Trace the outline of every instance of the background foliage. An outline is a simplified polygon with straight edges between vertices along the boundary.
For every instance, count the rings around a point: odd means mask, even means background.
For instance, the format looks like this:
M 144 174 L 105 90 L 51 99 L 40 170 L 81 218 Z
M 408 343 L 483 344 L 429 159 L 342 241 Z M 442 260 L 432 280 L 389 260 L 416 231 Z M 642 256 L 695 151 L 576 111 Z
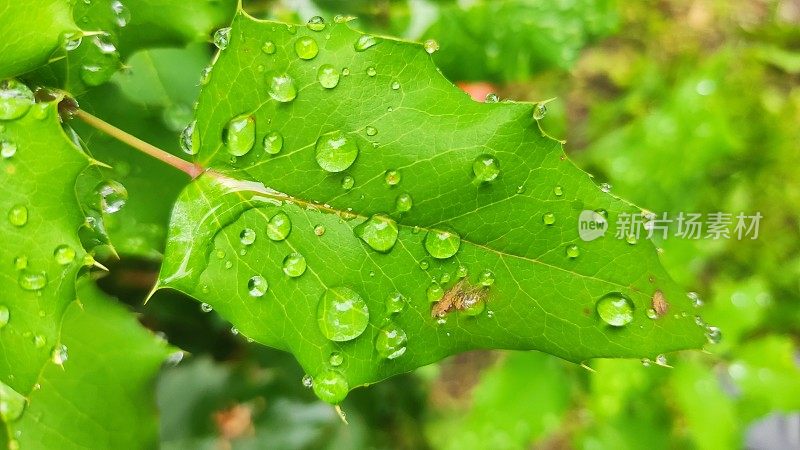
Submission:
M 642 365 L 639 361 L 601 360 L 590 363 L 593 372 L 540 353 L 470 352 L 352 393 L 343 405 L 351 426 L 342 426 L 332 409 L 319 401 L 299 383 L 303 373 L 288 355 L 249 343 L 213 312 L 203 313 L 194 301 L 166 291 L 142 307 L 142 301 L 154 282 L 164 245 L 168 213 L 186 176 L 75 124 L 95 158 L 113 164 L 113 171 L 85 173 L 89 187 L 105 177 L 120 181 L 128 190 L 127 206 L 105 220 L 119 257 L 102 260 L 112 270 L 98 284 L 141 313 L 141 321 L 193 355 L 179 365 L 162 369 L 157 388 L 163 448 L 216 448 L 220 443 L 237 448 L 643 448 L 736 448 L 765 438 L 790 446 L 775 424 L 800 411 L 800 240 L 800 182 L 798 178 L 800 130 L 800 7 L 793 1 L 664 0 L 656 3 L 591 0 L 540 2 L 529 0 L 455 2 L 444 0 L 321 1 L 249 1 L 244 6 L 255 16 L 302 22 L 315 15 L 355 14 L 355 27 L 418 40 L 435 38 L 442 48 L 433 56 L 446 76 L 472 92 L 495 92 L 502 98 L 537 101 L 555 97 L 542 124 L 549 134 L 567 140 L 566 150 L 578 165 L 613 186 L 613 192 L 655 212 L 760 211 L 763 215 L 759 240 L 663 240 L 661 260 L 681 285 L 698 292 L 705 303 L 703 317 L 723 329 L 724 340 L 707 351 L 669 355 L 671 369 Z M 123 28 L 110 33 L 120 50 L 105 83 L 78 98 L 83 108 L 162 148 L 181 154 L 176 135 L 190 120 L 201 72 L 213 55 L 210 32 L 230 19 L 231 2 L 208 1 L 204 16 L 176 23 L 146 45 L 171 48 L 138 48 Z M 81 91 L 79 69 L 64 62 L 24 76 Z M 85 11 L 78 7 L 73 16 L 79 27 Z M 62 17 L 64 29 L 74 26 Z

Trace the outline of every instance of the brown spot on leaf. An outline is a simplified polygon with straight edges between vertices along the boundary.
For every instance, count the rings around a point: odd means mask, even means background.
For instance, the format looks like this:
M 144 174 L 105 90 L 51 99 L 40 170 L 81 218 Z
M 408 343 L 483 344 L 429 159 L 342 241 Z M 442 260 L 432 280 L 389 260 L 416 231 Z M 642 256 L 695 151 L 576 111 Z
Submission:
M 666 314 L 669 308 L 669 304 L 664 296 L 662 291 L 656 290 L 653 295 L 651 303 L 653 309 L 655 310 L 656 314 L 660 317 Z

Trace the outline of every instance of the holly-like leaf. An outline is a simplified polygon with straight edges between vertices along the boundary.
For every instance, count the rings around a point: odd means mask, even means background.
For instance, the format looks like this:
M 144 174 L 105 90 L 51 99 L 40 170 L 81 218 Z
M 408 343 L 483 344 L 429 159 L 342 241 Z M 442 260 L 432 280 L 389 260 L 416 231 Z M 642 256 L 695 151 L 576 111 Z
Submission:
M 312 378 L 317 396 L 337 404 L 350 390 L 472 348 L 536 349 L 576 362 L 598 357 L 653 357 L 658 353 L 701 346 L 705 331 L 695 324 L 692 303 L 660 266 L 655 248 L 647 240 L 617 239 L 611 232 L 588 242 L 579 237 L 579 216 L 603 223 L 640 210 L 602 190 L 566 158 L 560 143 L 542 134 L 533 116 L 541 112 L 535 104 L 475 102 L 440 75 L 423 46 L 362 34 L 341 24 L 290 26 L 237 15 L 200 98 L 196 124 L 184 133 L 188 148 L 199 150 L 197 161 L 210 170 L 185 188 L 174 209 L 159 287 L 178 289 L 211 305 L 245 335 L 261 343 L 292 352 Z

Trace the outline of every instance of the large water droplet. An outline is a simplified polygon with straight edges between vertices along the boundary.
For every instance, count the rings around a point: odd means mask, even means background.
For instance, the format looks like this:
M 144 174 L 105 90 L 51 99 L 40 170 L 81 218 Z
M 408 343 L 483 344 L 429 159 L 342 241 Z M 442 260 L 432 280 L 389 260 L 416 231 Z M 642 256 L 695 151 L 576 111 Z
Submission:
M 376 214 L 357 226 L 354 230 L 357 236 L 374 250 L 381 252 L 388 252 L 396 243 L 398 235 L 398 228 L 396 222 L 387 216 L 380 214 Z
M 83 33 L 81 32 L 66 32 L 61 35 L 61 40 L 63 48 L 67 51 L 72 51 L 76 49 L 81 45 L 82 41 Z
M 231 29 L 230 27 L 226 27 L 217 30 L 213 36 L 213 43 L 218 49 L 223 50 L 228 46 L 230 39 L 230 35 Z
M 59 245 L 54 251 L 54 258 L 57 263 L 61 265 L 65 265 L 69 264 L 73 262 L 76 256 L 75 250 L 71 247 L 67 245 Z
M 446 259 L 451 257 L 457 253 L 460 247 L 461 238 L 456 232 L 449 230 L 431 230 L 427 232 L 424 242 L 425 249 L 433 258 L 440 259 Z
M 356 41 L 353 48 L 357 51 L 363 51 L 378 44 L 378 40 L 375 36 L 364 34 L 359 37 Z
M 307 26 L 310 30 L 315 31 L 320 31 L 324 30 L 326 26 L 325 22 L 323 18 L 319 16 L 314 16 L 307 22 Z
M 613 292 L 601 297 L 596 304 L 596 311 L 602 320 L 609 325 L 617 327 L 625 326 L 633 320 L 633 315 L 634 307 L 633 303 L 629 298 L 622 294 L 617 292 Z
M 302 254 L 298 253 L 291 253 L 284 258 L 283 263 L 283 271 L 287 276 L 292 277 L 298 277 L 302 275 L 305 271 L 307 266 L 305 258 Z
M 32 291 L 37 291 L 45 287 L 47 283 L 47 274 L 43 271 L 32 271 L 24 268 L 20 273 L 18 279 L 18 284 L 22 289 Z
M 303 36 L 296 40 L 295 45 L 295 52 L 301 59 L 308 60 L 312 59 L 317 56 L 318 52 L 318 45 L 316 41 L 312 38 L 308 36 Z
M 8 215 L 8 219 L 11 224 L 18 227 L 22 227 L 27 223 L 28 219 L 28 209 L 23 205 L 15 205 L 9 210 Z
M 278 131 L 273 131 L 265 135 L 263 142 L 264 149 L 266 153 L 273 155 L 278 154 L 282 150 L 284 142 L 284 138 Z
M 182 150 L 189 155 L 194 155 L 198 153 L 200 148 L 200 140 L 196 130 L 196 121 L 193 121 L 182 130 L 180 137 L 180 145 Z
M 0 418 L 6 423 L 12 422 L 20 418 L 24 411 L 27 401 L 25 397 L 4 383 L 0 381 Z
M 12 157 L 16 154 L 17 148 L 16 144 L 10 141 L 2 140 L 0 143 L 0 157 L 5 158 L 3 159 L 8 159 Z
M 223 130 L 223 141 L 229 154 L 236 156 L 242 156 L 248 153 L 255 143 L 255 133 L 256 129 L 254 116 L 249 115 L 243 115 L 231 119 Z
M 287 214 L 283 212 L 279 212 L 272 217 L 267 225 L 267 236 L 274 241 L 281 241 L 287 238 L 291 230 L 291 221 Z
M 398 196 L 395 203 L 395 207 L 398 212 L 407 212 L 412 208 L 413 204 L 413 200 L 409 193 L 403 193 Z
M 380 357 L 386 359 L 395 359 L 404 354 L 407 348 L 407 336 L 404 330 L 394 324 L 390 323 L 379 330 L 375 344 L 375 349 Z
M 318 139 L 315 146 L 316 154 L 316 160 L 320 167 L 326 171 L 334 173 L 343 171 L 350 167 L 356 159 L 359 153 L 359 150 L 356 142 L 341 131 L 337 130 L 322 135 Z
M 268 288 L 268 283 L 265 278 L 259 275 L 255 275 L 248 280 L 247 287 L 249 295 L 253 297 L 261 297 L 267 292 Z
M 474 161 L 472 167 L 476 180 L 483 182 L 490 182 L 496 179 L 500 173 L 499 161 L 494 156 L 488 155 L 479 155 Z
M 10 311 L 8 307 L 4 305 L 0 305 L 0 329 L 1 329 L 7 325 L 10 319 Z
M 331 89 L 337 86 L 339 82 L 340 76 L 339 72 L 330 64 L 323 64 L 318 68 L 317 78 L 320 85 L 327 89 Z
M 113 180 L 107 180 L 100 183 L 95 187 L 95 191 L 99 197 L 99 203 L 102 210 L 109 215 L 117 212 L 124 207 L 127 201 L 128 197 L 127 189 L 120 183 Z
M 313 382 L 313 388 L 314 392 L 319 399 L 331 404 L 338 404 L 346 397 L 349 391 L 349 385 L 345 377 L 337 371 L 332 370 L 328 370 L 314 377 Z
M 271 75 L 269 93 L 270 97 L 280 102 L 284 102 L 284 103 L 293 101 L 296 97 L 297 93 L 297 89 L 293 78 L 287 74 L 279 74 L 277 75 Z
M 0 120 L 13 120 L 25 115 L 34 103 L 34 96 L 31 90 L 25 85 L 13 79 L 9 79 L 0 81 Z
M 405 307 L 407 302 L 404 296 L 399 292 L 394 292 L 388 296 L 386 304 L 387 311 L 391 314 L 395 314 L 401 312 Z
M 346 287 L 333 287 L 325 291 L 318 306 L 317 314 L 319 328 L 325 337 L 333 341 L 342 342 L 354 339 L 363 333 L 369 322 L 369 313 L 367 305 L 358 293 Z
M 540 120 L 544 118 L 547 112 L 547 109 L 545 104 L 543 103 L 539 103 L 534 106 L 533 114 L 533 118 L 536 120 Z

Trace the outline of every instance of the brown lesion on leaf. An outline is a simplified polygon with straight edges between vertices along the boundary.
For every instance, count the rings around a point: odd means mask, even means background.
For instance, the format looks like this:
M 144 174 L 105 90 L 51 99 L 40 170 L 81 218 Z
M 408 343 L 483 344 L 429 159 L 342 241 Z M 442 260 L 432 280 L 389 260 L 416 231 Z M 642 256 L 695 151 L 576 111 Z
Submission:
M 434 304 L 431 311 L 431 316 L 435 318 L 444 316 L 454 310 L 463 310 L 468 308 L 485 299 L 488 289 L 481 286 L 473 286 L 468 283 L 466 279 L 462 279 L 454 285 L 443 295 L 441 299 Z
M 229 408 L 214 412 L 213 419 L 220 437 L 219 448 L 224 449 L 231 449 L 231 441 L 244 436 L 251 436 L 255 433 L 252 419 L 253 411 L 252 406 L 245 404 L 235 404 Z
M 651 302 L 651 306 L 656 313 L 658 317 L 660 317 L 666 314 L 669 308 L 669 304 L 661 290 L 656 290 L 653 295 Z

